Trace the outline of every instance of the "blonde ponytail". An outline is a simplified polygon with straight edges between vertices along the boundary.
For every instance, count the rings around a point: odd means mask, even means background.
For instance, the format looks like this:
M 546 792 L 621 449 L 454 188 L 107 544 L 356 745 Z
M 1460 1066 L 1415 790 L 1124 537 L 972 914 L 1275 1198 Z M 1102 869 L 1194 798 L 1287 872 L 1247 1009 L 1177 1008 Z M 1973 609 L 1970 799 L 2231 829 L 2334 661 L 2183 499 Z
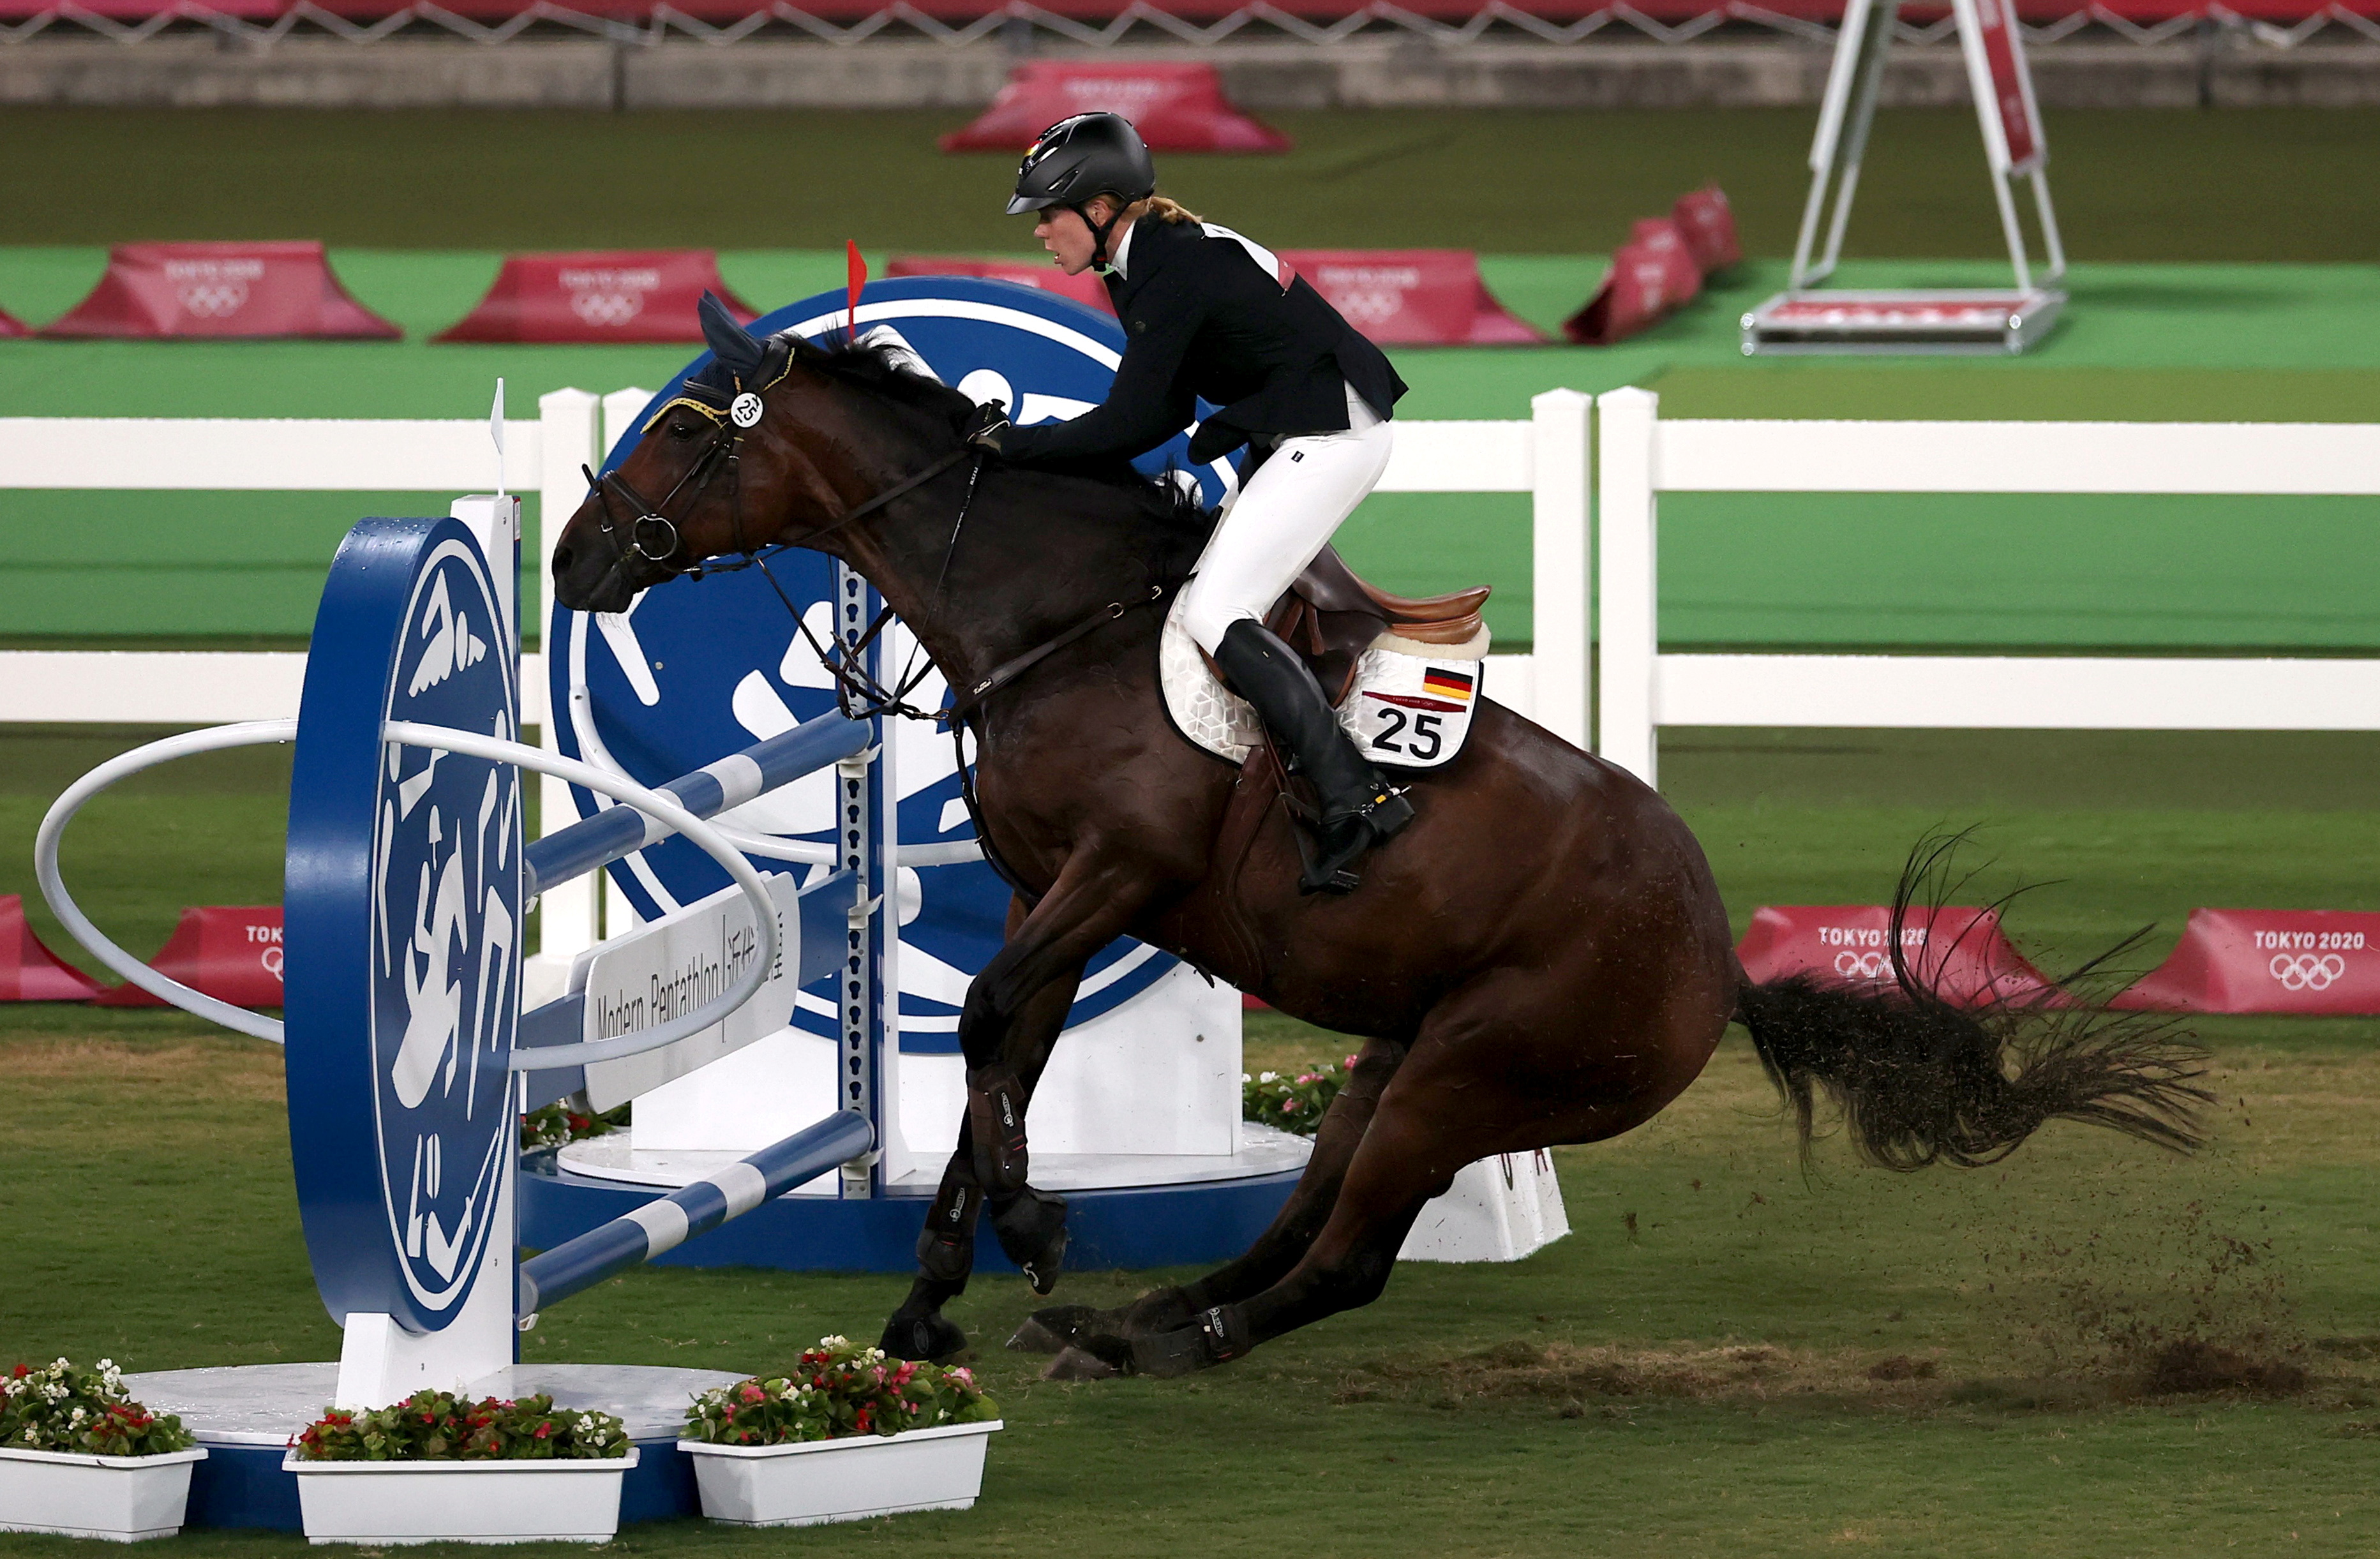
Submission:
M 1202 219 L 1196 214 L 1172 199 L 1160 195 L 1151 195 L 1142 202 L 1143 215 L 1169 224 L 1199 224 Z

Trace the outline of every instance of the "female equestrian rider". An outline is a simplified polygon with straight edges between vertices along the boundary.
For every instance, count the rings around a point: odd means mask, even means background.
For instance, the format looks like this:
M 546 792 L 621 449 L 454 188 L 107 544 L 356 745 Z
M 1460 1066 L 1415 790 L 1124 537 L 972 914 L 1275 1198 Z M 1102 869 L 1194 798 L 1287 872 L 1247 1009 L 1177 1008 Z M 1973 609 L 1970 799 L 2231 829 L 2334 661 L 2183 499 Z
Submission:
M 1306 893 L 1331 888 L 1342 869 L 1411 822 L 1413 807 L 1354 746 L 1305 660 L 1263 626 L 1262 619 L 1378 481 L 1390 456 L 1391 406 L 1406 389 L 1383 354 L 1271 252 L 1156 195 L 1150 153 L 1128 121 L 1113 114 L 1072 116 L 1045 130 L 1025 155 L 1008 213 L 1038 212 L 1035 233 L 1067 274 L 1099 270 L 1126 333 L 1126 345 L 1106 402 L 1071 421 L 1014 428 L 997 405 L 980 409 L 972 439 L 1018 463 L 1139 455 L 1193 423 L 1196 397 L 1220 407 L 1199 425 L 1188 451 L 1201 464 L 1250 446 L 1240 492 L 1227 507 L 1181 603 L 1184 625 L 1281 743 L 1321 796 L 1318 848 L 1299 885 Z

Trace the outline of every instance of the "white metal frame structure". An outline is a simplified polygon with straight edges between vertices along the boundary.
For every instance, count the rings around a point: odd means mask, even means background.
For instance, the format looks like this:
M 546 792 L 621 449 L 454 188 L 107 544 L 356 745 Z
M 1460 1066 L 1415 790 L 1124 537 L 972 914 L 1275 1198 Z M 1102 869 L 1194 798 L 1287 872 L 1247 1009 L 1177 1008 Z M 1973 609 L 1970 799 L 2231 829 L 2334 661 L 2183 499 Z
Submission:
M 1598 396 L 1598 753 L 1650 782 L 1655 780 L 1660 726 L 2380 731 L 2380 659 L 1665 654 L 1658 649 L 1658 498 L 1663 492 L 2103 493 L 2380 496 L 2380 425 L 2182 424 L 1660 420 L 1655 393 L 1633 388 Z
M 1847 0 L 1808 163 L 1812 175 L 1786 291 L 1743 317 L 1744 352 L 1940 351 L 2020 351 L 2046 333 L 2066 298 L 2049 289 L 2065 275 L 2066 260 L 2047 180 L 2046 139 L 2011 0 L 1952 0 L 1952 7 L 2014 282 L 2014 294 L 1961 290 L 1813 293 L 1839 264 L 1888 54 L 1897 30 L 1900 0 Z M 2036 277 L 2012 187 L 2020 176 L 2030 181 L 2046 261 Z

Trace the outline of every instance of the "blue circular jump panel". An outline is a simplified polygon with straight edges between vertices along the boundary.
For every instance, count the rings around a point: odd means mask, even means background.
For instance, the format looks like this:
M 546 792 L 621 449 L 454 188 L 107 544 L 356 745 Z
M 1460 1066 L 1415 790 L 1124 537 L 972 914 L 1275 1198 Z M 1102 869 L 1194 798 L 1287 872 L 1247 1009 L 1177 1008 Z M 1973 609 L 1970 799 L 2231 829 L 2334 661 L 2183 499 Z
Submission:
M 620 617 L 556 611 L 547 663 L 561 750 L 657 784 L 834 707 L 833 685 L 768 579 L 750 570 L 656 586 Z M 868 286 L 859 311 L 859 331 L 905 345 L 940 379 L 979 401 L 1002 400 L 1020 425 L 1075 417 L 1104 398 L 1124 340 L 1114 319 L 1067 299 L 1014 284 L 954 278 L 904 278 Z M 903 1049 L 954 1052 L 956 1018 L 968 984 L 1002 944 L 1010 891 L 987 864 L 973 863 L 901 871 Z M 910 844 L 972 839 L 948 736 L 891 721 L 894 731 L 900 840 Z M 610 869 L 640 914 L 650 917 L 713 893 L 728 881 L 718 866 L 686 840 L 670 839 Z M 1118 940 L 1091 961 L 1069 1021 L 1076 1024 L 1120 1006 L 1172 968 L 1173 960 L 1138 942 Z M 818 774 L 740 809 L 729 821 L 780 838 L 826 840 L 832 837 L 832 775 Z M 798 549 L 772 555 L 768 567 L 821 641 L 830 639 L 831 559 Z M 756 334 L 840 335 L 845 326 L 844 296 L 829 292 L 773 312 L 752 326 Z M 1227 463 L 1192 469 L 1180 435 L 1135 462 L 1147 473 L 1196 481 L 1209 506 L 1220 502 L 1237 477 Z M 795 1021 L 816 1033 L 834 1033 L 832 1001 L 804 992 Z M 894 672 L 922 658 L 904 627 L 893 625 L 885 659 Z M 930 671 L 911 700 L 930 708 L 946 700 L 942 677 Z M 637 426 L 710 359 L 707 353 L 660 392 Z M 610 453 L 615 465 L 634 446 L 634 429 Z M 588 792 L 572 792 L 583 816 L 600 804 Z
M 382 721 L 410 720 L 517 741 L 517 693 L 494 578 L 467 528 L 453 520 L 366 519 L 351 531 L 334 561 L 310 643 L 292 783 L 285 882 L 287 1094 L 297 1183 L 311 1263 L 330 1313 L 387 1312 L 414 1332 L 439 1331 L 459 1311 L 481 1266 L 513 1239 L 495 1215 L 517 1141 L 506 1070 L 519 1010 L 522 819 L 519 772 L 508 765 L 382 742 Z

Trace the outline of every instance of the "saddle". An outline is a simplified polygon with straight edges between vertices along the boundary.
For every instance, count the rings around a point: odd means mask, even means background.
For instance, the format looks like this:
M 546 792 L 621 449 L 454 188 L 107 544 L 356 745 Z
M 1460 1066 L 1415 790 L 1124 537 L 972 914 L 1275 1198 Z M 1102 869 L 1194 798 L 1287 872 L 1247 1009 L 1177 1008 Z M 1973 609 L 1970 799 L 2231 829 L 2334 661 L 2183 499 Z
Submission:
M 1352 686 L 1360 656 L 1384 635 L 1410 642 L 1397 647 L 1420 656 L 1460 657 L 1486 634 L 1481 610 L 1492 589 L 1485 586 L 1432 598 L 1402 598 L 1379 589 L 1354 574 L 1333 546 L 1327 544 L 1266 617 L 1266 627 L 1306 658 L 1326 695 L 1335 706 Z

